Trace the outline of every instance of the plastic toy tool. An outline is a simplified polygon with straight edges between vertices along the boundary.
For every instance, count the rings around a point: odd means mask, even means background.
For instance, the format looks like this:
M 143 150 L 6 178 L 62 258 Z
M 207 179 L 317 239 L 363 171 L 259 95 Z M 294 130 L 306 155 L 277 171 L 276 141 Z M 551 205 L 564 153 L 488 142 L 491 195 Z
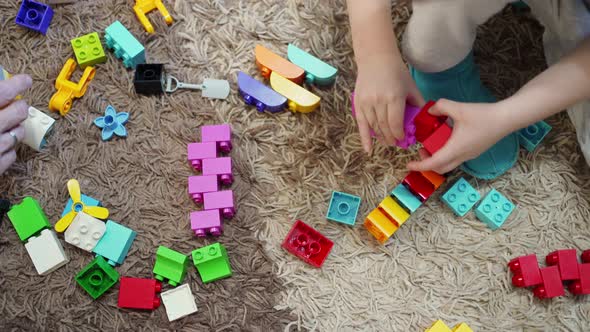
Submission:
M 259 112 L 267 111 L 273 113 L 281 111 L 285 109 L 287 102 L 286 98 L 252 77 L 240 71 L 238 74 L 237 82 L 239 91 L 247 105 L 254 105 Z
M 70 58 L 66 62 L 59 74 L 54 85 L 57 91 L 52 97 L 49 103 L 49 109 L 52 111 L 58 112 L 64 117 L 71 109 L 74 98 L 81 98 L 86 92 L 90 83 L 93 79 L 96 72 L 93 66 L 86 67 L 79 82 L 76 83 L 69 80 L 76 68 L 76 61 Z
M 179 89 L 202 90 L 202 97 L 217 99 L 226 99 L 230 92 L 230 87 L 229 82 L 225 80 L 211 79 L 204 79 L 203 83 L 199 84 L 193 84 L 180 82 L 177 78 L 171 75 L 166 75 L 166 87 L 165 91 L 169 93 L 175 92 Z
M 314 111 L 320 105 L 320 97 L 310 92 L 299 85 L 275 72 L 272 72 L 270 76 L 270 84 L 273 89 L 288 99 L 288 103 L 287 103 L 289 110 L 294 112 L 307 113 Z
M 55 230 L 60 233 L 65 231 L 73 221 L 79 212 L 83 212 L 89 215 L 99 219 L 105 219 L 109 217 L 109 212 L 106 208 L 95 206 L 87 206 L 83 203 L 81 199 L 81 195 L 80 186 L 78 181 L 74 179 L 70 179 L 67 184 L 68 191 L 73 202 L 72 208 L 70 212 L 60 219 L 55 225 Z
M 338 70 L 334 67 L 328 64 L 314 56 L 291 44 L 288 44 L 288 58 L 291 62 L 305 70 L 305 79 L 308 84 L 315 84 L 323 86 L 330 85 L 334 83 Z
M 273 71 L 285 78 L 297 84 L 302 84 L 305 76 L 305 71 L 301 68 L 278 55 L 261 45 L 256 45 L 255 50 L 255 59 L 262 76 L 269 80 Z
M 157 9 L 162 15 L 167 25 L 171 25 L 173 23 L 173 19 L 161 0 L 136 0 L 135 4 L 133 9 L 138 19 L 148 33 L 154 33 L 154 27 L 150 22 L 146 15 L 152 11 Z

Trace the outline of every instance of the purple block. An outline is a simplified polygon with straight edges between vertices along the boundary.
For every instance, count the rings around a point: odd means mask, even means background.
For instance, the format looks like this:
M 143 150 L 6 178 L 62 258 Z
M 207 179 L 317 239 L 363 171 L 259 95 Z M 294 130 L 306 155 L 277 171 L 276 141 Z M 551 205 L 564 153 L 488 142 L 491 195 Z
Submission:
M 208 142 L 206 143 L 192 143 L 188 144 L 187 149 L 187 158 L 196 171 L 201 171 L 202 167 L 202 159 L 215 158 L 217 157 L 217 146 L 215 142 Z
M 51 7 L 45 4 L 30 0 L 23 0 L 23 1 L 17 14 L 15 22 L 19 25 L 41 33 L 45 36 L 53 16 L 53 11 Z
M 221 183 L 225 185 L 230 185 L 233 183 L 232 168 L 232 162 L 231 157 L 220 157 L 222 158 L 205 159 L 202 161 L 202 165 L 203 175 L 217 175 Z
M 285 109 L 287 101 L 285 97 L 276 92 L 259 81 L 240 71 L 238 74 L 238 80 L 237 80 L 239 91 L 247 105 L 255 105 L 259 112 L 268 111 L 273 113 L 281 111 Z
M 223 124 L 219 125 L 209 125 L 201 127 L 201 142 L 216 142 L 220 150 L 225 153 L 229 153 L 232 148 L 231 141 L 231 129 L 229 124 Z
M 216 175 L 206 175 L 204 176 L 192 176 L 188 178 L 188 192 L 194 202 L 198 204 L 203 202 L 203 193 L 219 191 L 218 184 L 218 179 Z
M 191 228 L 195 233 L 196 236 L 201 237 L 205 237 L 208 233 L 214 236 L 219 236 L 222 234 L 223 230 L 221 219 L 220 212 L 219 210 L 205 210 L 201 211 L 190 212 Z
M 231 219 L 235 214 L 233 195 L 233 190 L 227 190 L 225 191 L 221 191 L 208 193 L 204 193 L 204 209 L 209 210 L 220 209 L 223 217 L 227 219 Z

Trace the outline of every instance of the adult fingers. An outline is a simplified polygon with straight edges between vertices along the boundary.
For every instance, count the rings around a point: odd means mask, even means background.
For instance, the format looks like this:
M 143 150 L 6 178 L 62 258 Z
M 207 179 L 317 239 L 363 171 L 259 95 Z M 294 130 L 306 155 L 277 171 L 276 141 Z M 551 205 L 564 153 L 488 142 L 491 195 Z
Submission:
M 23 140 L 25 132 L 24 131 L 24 126 L 20 125 L 0 135 L 0 154 L 2 154 L 13 149 L 17 143 Z M 10 134 L 10 133 L 14 133 L 14 137 Z
M 395 144 L 395 138 L 390 128 L 388 120 L 388 105 L 380 105 L 375 109 L 377 120 L 375 126 L 379 128 L 382 134 L 382 139 L 384 144 L 391 145 Z
M 391 144 L 396 144 L 395 140 L 402 140 L 405 136 L 404 127 L 403 127 L 405 103 L 403 102 L 396 103 L 392 103 L 387 105 L 387 123 L 392 134 L 394 140 L 389 142 Z
M 22 122 L 28 117 L 28 105 L 22 99 L 13 103 L 4 109 L 0 111 L 0 133 L 3 133 L 12 128 L 18 126 Z
M 0 155 L 0 175 L 2 175 L 16 160 L 16 154 L 15 150 L 10 150 L 10 151 L 4 154 Z
M 369 123 L 366 117 L 364 112 L 360 110 L 356 114 L 356 118 L 359 130 L 362 145 L 365 152 L 370 153 L 372 145 L 372 141 L 370 133 L 370 128 Z
M 7 80 L 0 81 L 0 108 L 3 108 L 13 102 L 14 98 L 32 86 L 32 78 L 28 75 L 16 75 Z

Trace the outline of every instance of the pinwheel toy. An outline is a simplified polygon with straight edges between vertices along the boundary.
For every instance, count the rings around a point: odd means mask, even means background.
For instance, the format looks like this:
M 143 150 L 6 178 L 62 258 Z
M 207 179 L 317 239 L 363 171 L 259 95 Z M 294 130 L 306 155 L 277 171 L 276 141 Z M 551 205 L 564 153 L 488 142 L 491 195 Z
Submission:
M 83 212 L 89 215 L 99 219 L 104 219 L 108 218 L 109 214 L 109 210 L 103 207 L 93 206 L 87 206 L 83 203 L 81 199 L 81 195 L 80 186 L 78 181 L 74 179 L 70 179 L 67 184 L 68 191 L 71 198 L 73 202 L 71 211 L 69 212 L 57 222 L 55 226 L 55 230 L 60 233 L 65 231 L 67 229 L 79 212 Z

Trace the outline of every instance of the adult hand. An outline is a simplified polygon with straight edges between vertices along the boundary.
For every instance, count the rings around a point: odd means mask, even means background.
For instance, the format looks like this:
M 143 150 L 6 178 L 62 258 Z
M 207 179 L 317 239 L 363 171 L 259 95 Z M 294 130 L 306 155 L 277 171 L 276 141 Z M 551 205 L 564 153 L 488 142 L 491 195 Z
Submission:
M 32 85 L 32 80 L 30 76 L 26 75 L 16 75 L 7 80 L 0 81 L 0 175 L 4 173 L 14 162 L 16 159 L 15 145 L 24 138 L 24 129 L 21 123 L 28 117 L 28 105 L 24 100 L 15 101 L 16 96 L 22 93 Z
M 404 131 L 403 124 L 406 101 L 416 106 L 423 106 L 424 100 L 411 77 L 405 64 L 392 54 L 376 54 L 367 59 L 362 63 L 358 63 L 358 74 L 356 82 L 354 99 L 355 103 L 356 117 L 364 150 L 369 154 L 372 147 L 372 141 L 370 131 L 372 129 L 381 143 L 389 145 L 395 145 L 396 141 L 404 138 Z
M 407 164 L 408 169 L 416 171 L 424 171 L 431 170 L 441 174 L 447 173 L 468 160 L 474 159 L 484 152 L 501 139 L 513 131 L 511 121 L 506 108 L 502 103 L 460 103 L 441 99 L 429 110 L 430 114 L 438 116 L 444 115 L 450 117 L 454 123 L 452 135 L 443 147 L 431 156 L 424 149 L 420 150 L 421 161 L 414 161 Z

